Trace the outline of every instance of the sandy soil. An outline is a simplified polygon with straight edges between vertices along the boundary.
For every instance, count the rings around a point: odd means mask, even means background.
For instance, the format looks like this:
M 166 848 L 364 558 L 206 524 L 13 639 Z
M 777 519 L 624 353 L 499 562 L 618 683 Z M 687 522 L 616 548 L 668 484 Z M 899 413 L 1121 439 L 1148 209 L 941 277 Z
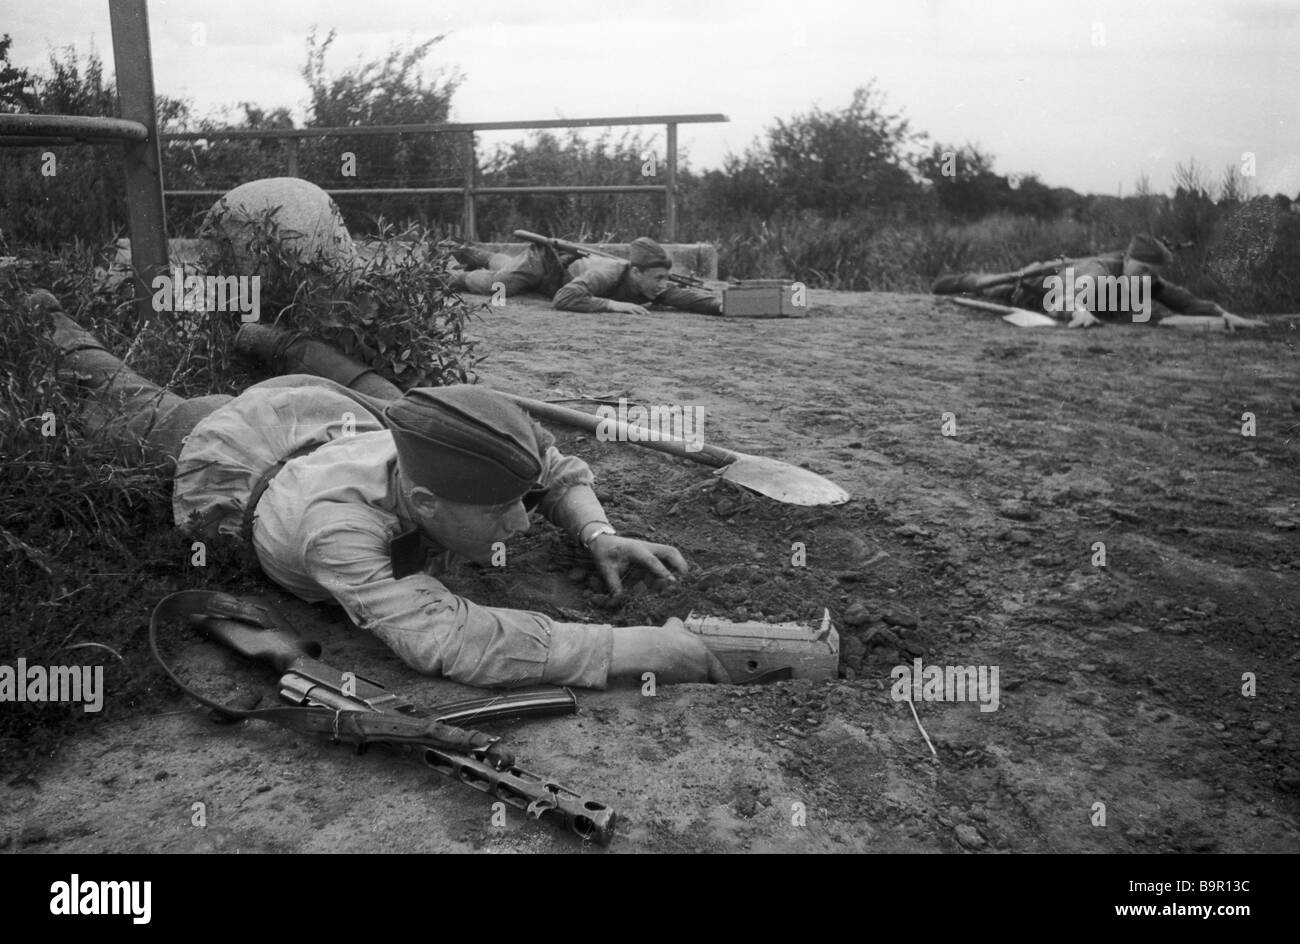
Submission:
M 1300 691 L 1300 390 L 1296 318 L 1274 318 L 1266 332 L 1231 336 L 1139 328 L 1019 329 L 924 296 L 815 293 L 806 320 L 732 320 L 661 311 L 651 319 L 555 312 L 540 304 L 512 303 L 474 326 L 488 353 L 484 382 L 539 397 L 615 393 L 646 403 L 703 405 L 708 441 L 801 464 L 834 479 L 854 496 L 846 506 L 813 508 L 779 505 L 714 478 L 704 467 L 558 430 L 562 445 L 591 461 L 612 518 L 622 531 L 679 545 L 694 568 L 681 587 L 609 609 L 578 554 L 544 522 L 520 542 L 504 572 L 465 571 L 452 585 L 473 599 L 632 625 L 696 611 L 737 619 L 815 619 L 828 606 L 843 636 L 842 679 L 748 687 L 692 685 L 582 693 L 578 716 L 501 725 L 522 764 L 615 807 L 621 822 L 611 851 L 1003 851 L 1300 851 L 1300 767 L 1294 699 Z M 595 851 L 557 830 L 510 811 L 505 826 L 493 825 L 489 799 L 394 755 L 352 751 L 259 724 L 219 726 L 178 697 L 169 713 L 111 724 L 70 742 L 41 770 L 0 786 L 0 842 L 10 851 Z M 265 596 L 326 647 L 325 657 L 434 706 L 469 690 L 417 676 L 328 608 L 298 604 L 268 586 Z M 1000 708 L 923 700 L 916 709 L 938 755 L 933 757 L 906 704 L 892 699 L 890 669 L 920 656 L 925 664 L 998 666 Z M 183 642 L 184 666 L 198 678 L 230 679 L 222 696 L 257 687 L 273 702 L 273 679 L 206 644 Z M 790 565 L 794 541 L 806 543 L 806 567 Z M 1244 412 L 1255 415 L 1256 436 L 1241 435 Z M 1256 695 L 1242 695 L 1243 673 L 1254 673 Z M 1096 542 L 1105 543 L 1106 567 L 1094 566 Z M 955 436 L 943 435 L 943 413 L 953 413 Z M 202 802 L 207 825 L 191 825 Z

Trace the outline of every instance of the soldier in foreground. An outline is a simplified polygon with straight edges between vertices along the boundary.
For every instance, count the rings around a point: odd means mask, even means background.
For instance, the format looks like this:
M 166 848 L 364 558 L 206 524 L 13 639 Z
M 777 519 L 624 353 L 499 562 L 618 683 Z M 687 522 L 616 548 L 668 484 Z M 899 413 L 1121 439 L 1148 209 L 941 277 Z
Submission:
M 1223 327 L 1227 330 L 1263 326 L 1264 322 L 1231 314 L 1214 302 L 1200 298 L 1162 277 L 1160 271 L 1174 260 L 1171 251 L 1157 238 L 1141 234 L 1134 236 L 1125 250 L 1057 263 L 1032 264 L 1017 272 L 998 276 L 983 276 L 978 273 L 941 277 L 932 288 L 936 294 L 979 293 L 993 301 L 1058 317 L 1070 316 L 1069 327 L 1090 327 L 1102 324 L 1150 323 L 1176 327 Z
M 54 296 L 40 291 L 29 298 L 29 310 L 48 317 L 65 365 L 84 383 L 86 431 L 108 436 L 129 455 L 174 466 L 173 516 L 177 525 L 200 534 L 237 536 L 250 543 L 265 574 L 306 602 L 335 601 L 357 626 L 374 633 L 416 670 L 479 686 L 522 686 L 540 683 L 603 688 L 609 679 L 655 672 L 663 682 L 725 679 L 725 673 L 703 643 L 674 618 L 662 626 L 619 627 L 555 621 L 540 613 L 482 606 L 455 595 L 438 579 L 462 559 L 490 564 L 497 546 L 529 528 L 529 507 L 534 507 L 588 550 L 612 591 L 620 590 L 620 572 L 635 563 L 664 581 L 688 570 L 676 548 L 618 536 L 592 490 L 592 472 L 582 460 L 559 453 L 551 436 L 514 404 L 480 386 L 417 388 L 386 402 L 317 376 L 291 375 L 257 384 L 238 396 L 176 397 L 129 370 L 62 311 Z
M 490 254 L 468 246 L 452 252 L 464 268 L 453 273 L 452 289 L 473 294 L 492 295 L 500 284 L 508 297 L 527 292 L 537 292 L 553 299 L 555 309 L 584 312 L 619 312 L 648 316 L 648 303 L 709 315 L 721 315 L 723 302 L 716 295 L 687 286 L 672 284 L 669 279 L 673 263 L 667 252 L 655 241 L 643 236 L 630 243 L 628 261 L 592 256 L 580 258 L 560 257 L 552 248 L 533 244 L 518 255 Z

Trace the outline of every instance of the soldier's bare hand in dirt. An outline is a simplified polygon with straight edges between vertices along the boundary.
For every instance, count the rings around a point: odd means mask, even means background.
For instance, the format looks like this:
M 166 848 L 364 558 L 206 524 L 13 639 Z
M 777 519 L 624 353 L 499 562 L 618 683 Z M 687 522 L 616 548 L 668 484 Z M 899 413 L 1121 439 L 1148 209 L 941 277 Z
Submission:
M 1086 328 L 1101 325 L 1103 322 L 1090 312 L 1085 309 L 1078 309 L 1067 326 L 1071 328 Z
M 657 579 L 673 583 L 677 582 L 674 573 L 685 574 L 689 569 L 685 560 L 675 547 L 609 534 L 601 534 L 593 541 L 589 551 L 611 593 L 616 595 L 622 592 L 622 576 L 630 567 L 637 565 Z
M 650 316 L 649 310 L 640 305 L 624 302 L 610 301 L 608 310 L 612 312 L 625 313 L 643 316 Z

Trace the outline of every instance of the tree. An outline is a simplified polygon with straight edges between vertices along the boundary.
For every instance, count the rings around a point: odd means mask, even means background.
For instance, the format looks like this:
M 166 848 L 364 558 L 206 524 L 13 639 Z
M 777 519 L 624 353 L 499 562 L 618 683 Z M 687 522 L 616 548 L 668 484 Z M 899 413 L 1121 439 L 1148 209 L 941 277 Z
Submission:
M 485 162 L 481 182 L 485 186 L 567 185 L 643 185 L 661 183 L 666 172 L 662 147 L 655 136 L 644 137 L 640 131 L 626 130 L 617 136 L 608 130 L 593 138 L 577 128 L 555 132 L 543 131 L 531 133 L 526 139 L 498 147 Z M 652 192 L 640 197 L 630 194 L 536 194 L 507 197 L 497 196 L 480 205 L 479 232 L 505 238 L 514 229 L 523 227 L 582 241 L 628 240 L 643 235 L 658 235 L 663 219 L 663 194 Z M 683 187 L 689 174 L 679 163 L 678 184 Z
M 767 132 L 766 143 L 752 147 L 742 160 L 728 167 L 729 175 L 746 176 L 755 170 L 766 186 L 768 200 L 785 210 L 815 210 L 834 218 L 868 208 L 896 207 L 919 194 L 913 151 L 924 137 L 913 133 L 907 120 L 887 110 L 883 95 L 872 83 L 855 89 L 850 104 L 838 113 L 816 109 L 785 121 L 779 119 Z
M 12 37 L 7 33 L 0 37 L 0 112 L 29 112 L 34 110 L 36 106 L 34 79 L 26 70 L 11 65 L 9 61 L 9 50 L 12 44 Z
M 1006 206 L 1012 191 L 1007 179 L 993 172 L 993 157 L 969 142 L 960 147 L 935 143 L 928 155 L 919 162 L 920 173 L 932 184 L 941 209 L 952 216 L 964 219 L 977 219 Z
M 439 123 L 448 121 L 452 98 L 462 79 L 458 70 L 435 70 L 431 79 L 426 77 L 426 61 L 446 35 L 441 34 L 405 50 L 394 46 L 383 58 L 358 63 L 351 69 L 332 76 L 326 72 L 326 58 L 337 34 L 333 29 L 320 41 L 314 28 L 307 37 L 307 58 L 301 73 L 309 88 L 308 127 L 339 127 Z M 328 187 L 387 187 L 442 186 L 458 183 L 464 178 L 466 147 L 461 135 L 336 138 L 304 145 L 300 159 L 303 175 Z M 389 215 L 411 210 L 410 197 L 368 201 L 372 215 Z M 346 215 L 350 202 L 342 205 Z M 350 152 L 351 162 L 342 158 Z

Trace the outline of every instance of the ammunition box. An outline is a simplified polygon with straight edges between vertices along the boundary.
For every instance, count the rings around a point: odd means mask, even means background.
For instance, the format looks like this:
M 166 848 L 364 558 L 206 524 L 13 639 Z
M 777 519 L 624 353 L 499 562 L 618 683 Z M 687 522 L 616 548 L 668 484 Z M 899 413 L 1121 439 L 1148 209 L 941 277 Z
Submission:
M 807 313 L 806 305 L 795 305 L 795 283 L 789 280 L 775 279 L 758 279 L 734 282 L 725 288 L 723 294 L 723 315 L 730 317 L 804 317 Z M 800 286 L 801 297 L 807 290 Z

